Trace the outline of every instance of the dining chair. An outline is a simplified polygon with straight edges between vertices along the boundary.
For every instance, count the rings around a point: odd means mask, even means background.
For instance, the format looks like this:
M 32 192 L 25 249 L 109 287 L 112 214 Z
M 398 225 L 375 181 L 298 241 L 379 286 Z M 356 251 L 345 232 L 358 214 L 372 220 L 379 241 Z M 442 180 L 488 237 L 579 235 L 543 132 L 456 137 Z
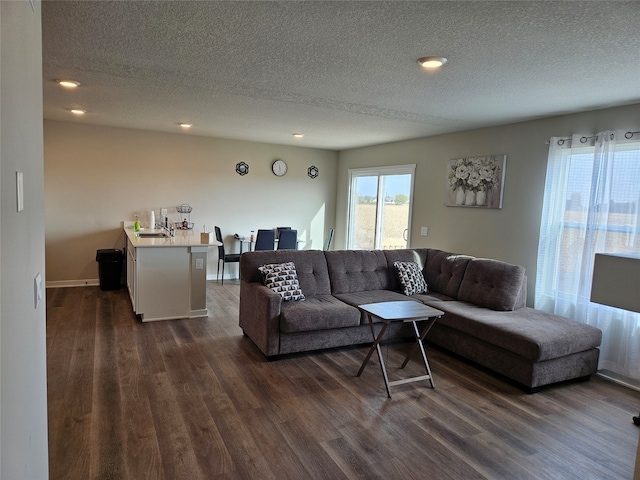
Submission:
M 293 229 L 287 229 L 281 231 L 279 237 L 277 248 L 279 250 L 297 250 L 297 230 Z
M 218 226 L 214 226 L 215 230 L 216 239 L 219 243 L 218 250 L 218 259 L 217 280 L 219 279 L 220 267 L 220 262 L 222 262 L 222 280 L 221 284 L 224 285 L 224 269 L 225 263 L 239 263 L 240 259 L 240 254 L 226 254 L 223 240 L 221 230 Z
M 279 240 L 282 229 L 283 230 L 289 230 L 292 228 L 290 227 L 277 227 L 276 229 L 277 231 L 276 236 Z
M 254 248 L 255 251 L 264 250 L 274 250 L 275 244 L 275 234 L 274 230 L 259 229 L 257 233 L 256 240 Z

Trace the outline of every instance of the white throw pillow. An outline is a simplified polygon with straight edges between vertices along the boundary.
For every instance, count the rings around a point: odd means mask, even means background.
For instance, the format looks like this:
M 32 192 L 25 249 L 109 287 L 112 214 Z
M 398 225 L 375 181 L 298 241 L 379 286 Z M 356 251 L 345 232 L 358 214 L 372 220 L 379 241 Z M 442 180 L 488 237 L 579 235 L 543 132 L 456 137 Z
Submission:
M 400 282 L 403 287 L 404 294 L 409 296 L 411 295 L 423 293 L 428 293 L 428 287 L 423 274 L 418 264 L 414 262 L 404 262 L 396 261 L 394 264 Z
M 257 268 L 262 273 L 264 285 L 280 295 L 284 301 L 295 300 L 304 300 L 305 297 L 300 288 L 294 262 L 289 262 L 280 264 L 266 264 Z

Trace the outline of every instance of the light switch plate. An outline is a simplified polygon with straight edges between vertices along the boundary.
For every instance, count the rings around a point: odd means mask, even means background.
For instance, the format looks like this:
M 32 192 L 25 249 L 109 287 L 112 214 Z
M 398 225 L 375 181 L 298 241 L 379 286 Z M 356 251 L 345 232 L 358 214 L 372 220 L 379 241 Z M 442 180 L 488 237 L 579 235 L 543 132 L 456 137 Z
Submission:
M 428 236 L 428 227 L 421 227 L 421 236 Z
M 41 273 L 38 273 L 34 279 L 34 307 L 37 309 L 41 302 L 43 297 L 43 285 Z
M 23 172 L 19 171 L 16 171 L 16 182 L 17 204 L 17 211 L 21 213 L 24 209 L 24 195 L 23 176 Z

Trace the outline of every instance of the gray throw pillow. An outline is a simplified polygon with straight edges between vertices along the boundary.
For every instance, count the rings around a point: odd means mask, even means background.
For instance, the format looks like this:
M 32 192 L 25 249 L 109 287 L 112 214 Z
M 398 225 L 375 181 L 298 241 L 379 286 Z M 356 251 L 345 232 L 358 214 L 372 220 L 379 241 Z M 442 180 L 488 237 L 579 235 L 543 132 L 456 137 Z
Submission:
M 399 280 L 403 288 L 404 294 L 409 296 L 411 295 L 423 293 L 428 293 L 428 287 L 423 274 L 418 264 L 414 262 L 403 262 L 397 261 L 393 263 L 397 272 Z
M 268 264 L 257 267 L 263 276 L 263 284 L 282 297 L 284 301 L 295 300 L 304 300 L 305 297 L 300 288 L 294 262 L 289 262 L 280 264 Z

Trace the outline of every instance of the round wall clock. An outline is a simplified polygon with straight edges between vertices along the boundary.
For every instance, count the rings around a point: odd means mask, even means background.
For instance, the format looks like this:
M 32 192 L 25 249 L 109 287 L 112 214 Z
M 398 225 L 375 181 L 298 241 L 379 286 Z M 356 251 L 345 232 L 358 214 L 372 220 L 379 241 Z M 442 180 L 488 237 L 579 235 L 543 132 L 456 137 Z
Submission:
M 288 167 L 285 161 L 284 161 L 280 159 L 276 159 L 272 164 L 272 172 L 277 176 L 283 176 L 287 173 Z

